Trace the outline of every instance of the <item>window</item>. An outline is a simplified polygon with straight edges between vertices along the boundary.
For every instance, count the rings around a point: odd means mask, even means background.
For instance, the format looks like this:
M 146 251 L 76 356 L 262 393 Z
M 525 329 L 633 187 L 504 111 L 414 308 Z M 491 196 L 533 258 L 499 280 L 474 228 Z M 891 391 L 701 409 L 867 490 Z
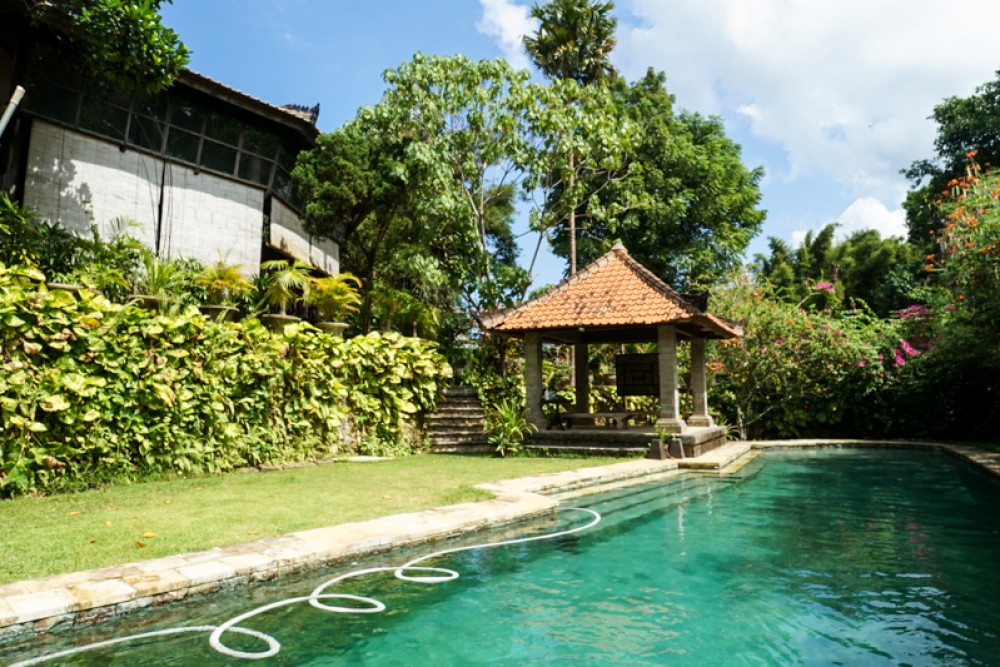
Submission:
M 245 153 L 240 158 L 239 178 L 253 182 L 265 186 L 269 185 L 273 163 L 256 156 Z
M 300 144 L 284 138 L 250 113 L 236 110 L 199 93 L 182 89 L 154 96 L 122 92 L 101 79 L 85 76 L 74 60 L 43 44 L 34 43 L 27 67 L 28 94 L 24 106 L 25 110 L 63 125 L 103 136 L 122 143 L 268 189 L 297 207 L 290 175 Z
M 168 132 L 166 154 L 171 157 L 194 164 L 198 163 L 198 151 L 200 142 L 200 138 L 196 135 L 179 129 L 175 127 L 170 127 Z
M 237 154 L 237 149 L 215 142 L 209 140 L 205 140 L 203 145 L 200 164 L 208 169 L 221 172 L 232 175 L 235 169 Z

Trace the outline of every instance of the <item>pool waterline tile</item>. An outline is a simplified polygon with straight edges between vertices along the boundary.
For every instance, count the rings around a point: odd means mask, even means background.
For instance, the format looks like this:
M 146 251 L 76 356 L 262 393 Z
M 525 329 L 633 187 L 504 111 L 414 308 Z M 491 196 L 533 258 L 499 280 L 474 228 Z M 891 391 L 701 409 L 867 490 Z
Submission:
M 578 489 L 575 497 L 603 485 L 636 479 L 645 480 L 679 469 L 720 470 L 734 463 L 734 471 L 751 449 L 828 446 L 929 448 L 943 450 L 1000 478 L 1000 456 L 971 446 L 899 441 L 801 440 L 730 443 L 696 459 L 672 460 L 636 459 L 608 465 L 478 485 L 496 496 L 492 499 L 305 531 L 253 542 L 101 569 L 0 585 L 0 635 L 9 637 L 43 631 L 68 615 L 83 619 L 100 617 L 93 612 L 105 609 L 113 616 L 116 609 L 124 610 L 211 590 L 213 584 L 241 579 L 251 581 L 309 567 L 326 565 L 414 544 L 425 543 L 553 513 L 561 502 L 550 495 Z

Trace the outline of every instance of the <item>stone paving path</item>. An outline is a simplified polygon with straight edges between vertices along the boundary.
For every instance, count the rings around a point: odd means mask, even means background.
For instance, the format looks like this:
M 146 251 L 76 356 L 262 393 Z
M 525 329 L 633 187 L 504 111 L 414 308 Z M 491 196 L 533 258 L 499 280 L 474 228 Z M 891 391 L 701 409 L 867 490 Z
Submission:
M 143 607 L 267 579 L 309 567 L 318 567 L 411 545 L 433 541 L 554 512 L 560 501 L 542 494 L 564 491 L 664 473 L 680 468 L 721 469 L 749 453 L 751 449 L 825 446 L 938 448 L 1000 477 L 1000 455 L 969 446 L 895 441 L 802 440 L 733 442 L 697 458 L 660 460 L 638 459 L 603 466 L 479 485 L 495 495 L 493 499 L 294 533 L 265 540 L 100 569 L 0 585 L 0 640 L 46 631 L 61 623 L 97 621 Z

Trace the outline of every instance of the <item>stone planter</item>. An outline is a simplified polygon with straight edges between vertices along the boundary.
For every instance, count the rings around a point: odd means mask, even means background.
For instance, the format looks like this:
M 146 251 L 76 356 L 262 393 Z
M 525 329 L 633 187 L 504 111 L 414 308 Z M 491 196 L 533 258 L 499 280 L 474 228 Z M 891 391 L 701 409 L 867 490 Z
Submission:
M 659 439 L 655 439 L 651 441 L 649 450 L 646 455 L 647 459 L 662 460 L 669 458 L 680 459 L 686 458 L 681 438 L 673 437 L 664 442 Z
M 262 323 L 271 331 L 275 333 L 282 333 L 286 325 L 301 321 L 301 318 L 292 315 L 272 314 L 262 314 L 259 318 Z
M 343 337 L 344 331 L 348 328 L 348 324 L 343 322 L 333 322 L 327 321 L 325 322 L 318 322 L 315 326 L 322 331 L 336 337 Z
M 47 282 L 46 285 L 50 291 L 65 291 L 71 293 L 74 297 L 79 298 L 79 292 L 87 287 L 79 284 L 70 284 L 55 282 Z
M 130 294 L 129 299 L 137 302 L 139 307 L 148 310 L 159 311 L 160 299 L 158 296 L 145 294 Z
M 238 321 L 240 315 L 239 311 L 236 307 L 214 304 L 206 304 L 199 306 L 200 312 L 208 319 L 217 322 L 234 322 Z

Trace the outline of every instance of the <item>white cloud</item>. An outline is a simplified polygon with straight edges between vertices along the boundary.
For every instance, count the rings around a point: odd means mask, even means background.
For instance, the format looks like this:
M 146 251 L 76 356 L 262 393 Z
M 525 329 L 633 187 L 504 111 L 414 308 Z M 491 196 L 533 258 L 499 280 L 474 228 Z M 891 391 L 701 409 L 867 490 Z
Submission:
M 974 38 L 970 21 L 981 26 L 1000 24 L 1000 4 L 993 0 L 968 0 L 958 16 L 954 7 L 931 0 L 840 0 L 834 3 L 811 0 L 619 0 L 617 13 L 620 19 L 615 63 L 630 79 L 637 78 L 649 65 L 666 72 L 668 90 L 676 95 L 679 107 L 741 119 L 755 140 L 779 148 L 787 165 L 786 181 L 818 176 L 827 178 L 851 200 L 874 196 L 882 201 L 899 201 L 907 185 L 898 172 L 914 160 L 933 156 L 934 122 L 927 120 L 935 105 L 950 95 L 969 96 L 976 86 L 992 79 L 1000 54 L 999 40 Z
M 842 239 L 854 232 L 864 229 L 874 229 L 880 232 L 882 238 L 897 236 L 906 238 L 907 230 L 905 223 L 905 211 L 901 208 L 890 210 L 880 201 L 871 197 L 867 197 L 855 200 L 839 217 L 840 226 L 837 231 L 837 238 Z
M 523 49 L 522 39 L 524 35 L 532 33 L 536 28 L 536 21 L 530 17 L 530 6 L 517 4 L 511 0 L 480 0 L 483 8 L 482 18 L 476 24 L 477 30 L 486 35 L 495 38 L 507 61 L 516 69 L 528 69 L 532 63 Z
M 905 221 L 905 211 L 901 208 L 890 210 L 880 201 L 873 197 L 864 197 L 854 201 L 840 214 L 835 222 L 839 223 L 834 236 L 836 242 L 842 241 L 851 234 L 860 230 L 873 229 L 878 231 L 883 239 L 893 236 L 906 238 L 907 232 Z M 797 229 L 791 232 L 791 244 L 793 248 L 800 247 L 810 231 L 815 235 L 820 229 Z

